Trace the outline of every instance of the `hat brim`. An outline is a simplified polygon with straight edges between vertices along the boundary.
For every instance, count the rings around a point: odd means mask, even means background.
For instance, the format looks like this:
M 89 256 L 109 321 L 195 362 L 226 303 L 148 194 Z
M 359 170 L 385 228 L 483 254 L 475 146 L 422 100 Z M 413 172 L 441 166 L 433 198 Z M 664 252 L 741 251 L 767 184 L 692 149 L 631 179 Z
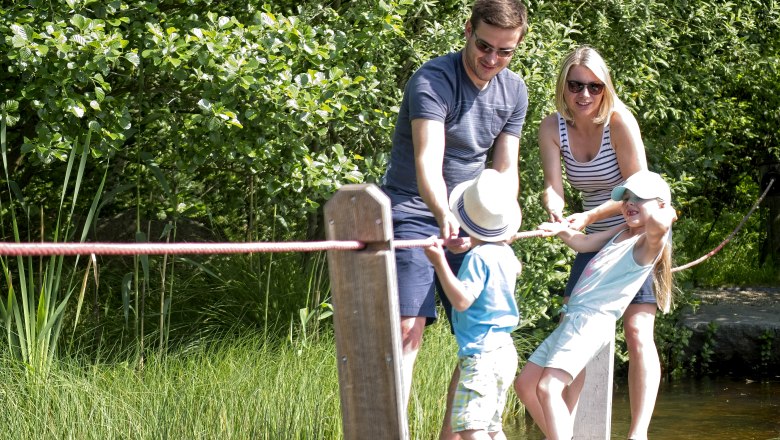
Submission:
M 522 218 L 522 214 L 519 205 L 515 205 L 510 217 L 513 220 L 507 224 L 506 232 L 502 234 L 493 236 L 487 236 L 480 234 L 469 227 L 462 217 L 458 208 L 458 204 L 466 189 L 477 179 L 473 179 L 459 184 L 450 192 L 449 203 L 450 210 L 458 221 L 461 228 L 470 236 L 488 242 L 497 242 L 507 240 L 515 235 L 521 226 Z

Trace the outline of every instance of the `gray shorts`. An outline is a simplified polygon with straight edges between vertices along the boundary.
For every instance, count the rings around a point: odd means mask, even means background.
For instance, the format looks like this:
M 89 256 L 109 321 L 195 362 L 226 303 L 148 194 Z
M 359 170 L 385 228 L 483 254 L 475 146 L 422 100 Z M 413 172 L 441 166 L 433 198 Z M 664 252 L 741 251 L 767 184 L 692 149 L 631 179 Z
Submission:
M 566 314 L 560 324 L 542 343 L 532 354 L 528 360 L 539 366 L 547 368 L 557 368 L 565 371 L 574 379 L 585 367 L 610 341 L 614 334 L 616 322 L 613 316 L 604 314 L 575 312 Z

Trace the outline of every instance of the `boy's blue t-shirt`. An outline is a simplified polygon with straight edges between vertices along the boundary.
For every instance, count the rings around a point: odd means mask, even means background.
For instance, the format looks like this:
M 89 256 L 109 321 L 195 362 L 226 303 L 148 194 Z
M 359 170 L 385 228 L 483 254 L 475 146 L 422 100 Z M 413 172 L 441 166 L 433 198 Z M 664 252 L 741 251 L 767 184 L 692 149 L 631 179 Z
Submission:
M 510 246 L 504 243 L 487 243 L 475 247 L 467 254 L 457 276 L 462 282 L 466 293 L 476 298 L 470 307 L 462 312 L 452 309 L 452 323 L 459 349 L 458 356 L 466 356 L 490 351 L 513 343 L 511 333 L 519 323 L 519 313 L 515 297 L 515 283 L 522 267 Z

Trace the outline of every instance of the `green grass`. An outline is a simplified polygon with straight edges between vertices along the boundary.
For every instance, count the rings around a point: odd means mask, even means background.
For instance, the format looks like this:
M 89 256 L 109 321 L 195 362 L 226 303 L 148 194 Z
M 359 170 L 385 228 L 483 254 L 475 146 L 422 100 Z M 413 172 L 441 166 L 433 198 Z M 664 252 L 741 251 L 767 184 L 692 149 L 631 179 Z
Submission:
M 342 437 L 341 419 L 334 339 L 329 333 L 305 345 L 286 342 L 267 343 L 259 333 L 255 333 L 160 357 L 149 356 L 143 369 L 139 370 L 133 362 L 113 364 L 60 360 L 55 362 L 47 378 L 25 375 L 20 363 L 7 357 L 0 358 L 0 400 L 4 409 L 0 413 L 0 439 L 58 438 L 63 439 L 337 439 Z M 446 325 L 437 324 L 428 328 L 416 368 L 414 389 L 409 412 L 409 423 L 412 439 L 436 438 L 443 417 L 446 388 L 455 363 L 456 345 Z

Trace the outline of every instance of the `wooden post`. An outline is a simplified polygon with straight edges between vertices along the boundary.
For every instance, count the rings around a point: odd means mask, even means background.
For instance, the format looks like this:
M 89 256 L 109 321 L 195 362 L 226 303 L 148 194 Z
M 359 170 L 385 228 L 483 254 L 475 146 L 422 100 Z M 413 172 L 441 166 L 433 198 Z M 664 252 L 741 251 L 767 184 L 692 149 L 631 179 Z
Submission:
M 392 223 L 390 201 L 374 184 L 344 185 L 325 205 L 326 236 L 330 240 L 357 240 L 367 244 L 367 248 L 359 251 L 327 251 L 334 310 L 334 322 L 342 414 L 342 422 L 345 440 L 385 439 L 391 440 L 408 439 L 409 435 L 403 394 L 401 362 L 400 323 L 394 250 L 392 246 Z
M 615 342 L 614 335 L 609 344 L 602 349 L 599 353 L 586 367 L 586 379 L 580 397 L 575 417 L 574 438 L 581 440 L 609 440 L 611 436 L 611 422 Z

